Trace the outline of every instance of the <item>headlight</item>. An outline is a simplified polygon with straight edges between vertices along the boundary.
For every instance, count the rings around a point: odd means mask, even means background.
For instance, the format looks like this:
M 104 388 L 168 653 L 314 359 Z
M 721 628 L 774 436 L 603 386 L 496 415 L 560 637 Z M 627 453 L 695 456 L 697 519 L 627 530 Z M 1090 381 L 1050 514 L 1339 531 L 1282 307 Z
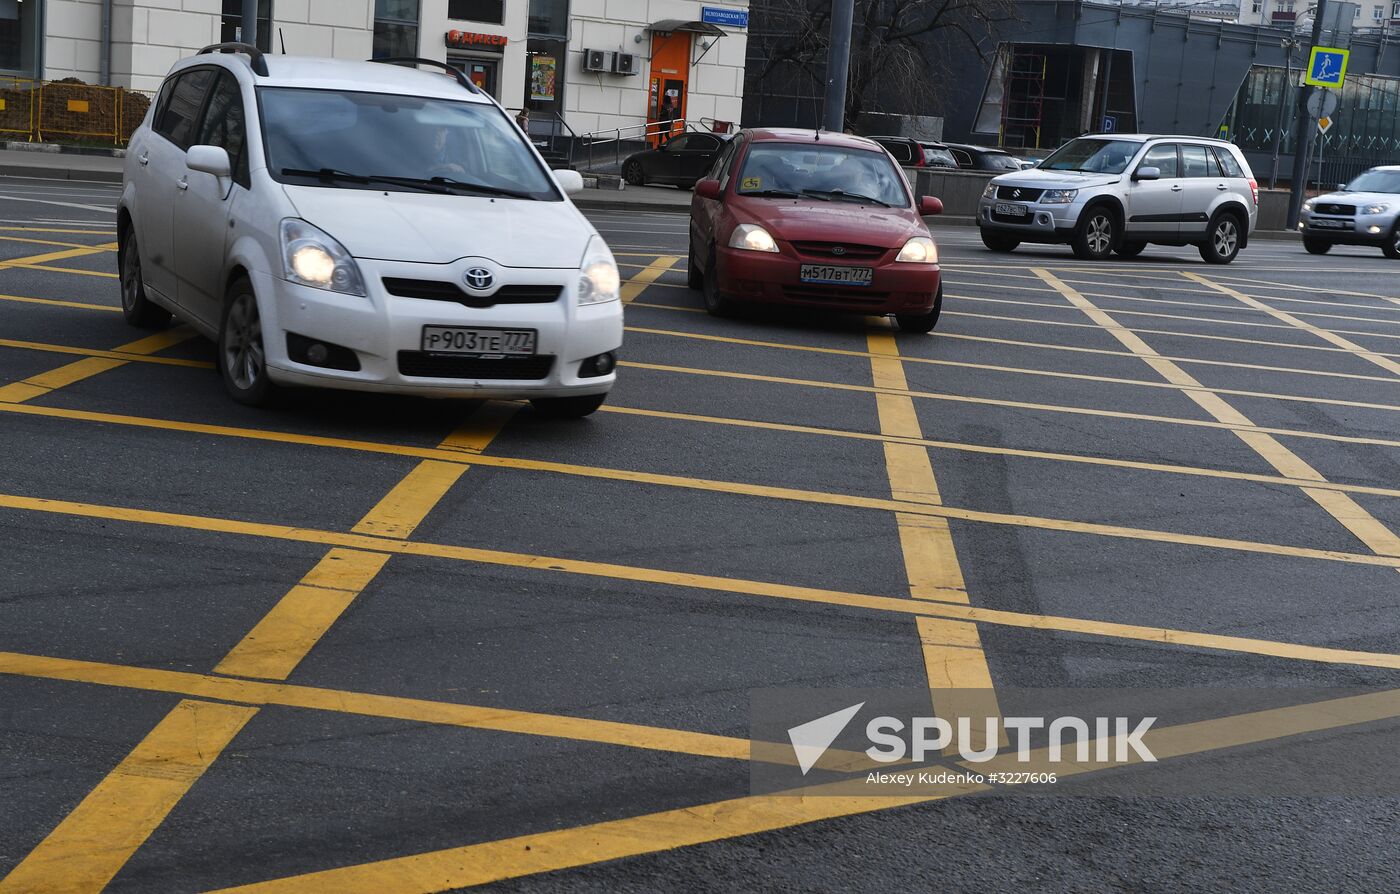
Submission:
M 1312 212 L 1314 204 L 1314 200 L 1310 199 L 1305 201 L 1302 205 L 1302 210 L 1306 212 Z
M 996 197 L 997 185 L 993 182 L 989 182 L 984 190 L 982 197 L 986 199 L 992 199 Z
M 1367 206 L 1361 209 L 1361 214 L 1368 215 L 1380 214 L 1389 210 L 1390 205 L 1386 204 L 1377 204 Z
M 728 247 L 746 250 L 777 253 L 779 250 L 774 239 L 763 227 L 753 224 L 741 224 L 735 228 L 728 243 Z
M 938 263 L 938 253 L 934 241 L 928 237 L 920 236 L 912 238 L 906 242 L 895 260 L 899 262 L 928 263 Z
M 1047 190 L 1040 199 L 1041 203 L 1048 204 L 1069 204 L 1073 202 L 1077 195 L 1077 190 L 1071 189 L 1069 190 Z
M 348 251 L 330 235 L 303 220 L 289 218 L 281 222 L 281 236 L 285 278 L 293 283 L 329 291 L 365 298 L 367 292 L 357 264 Z
M 578 293 L 578 303 L 582 305 L 603 303 L 620 299 L 621 280 L 614 257 L 605 242 L 598 236 L 593 236 L 590 240 L 581 265 Z

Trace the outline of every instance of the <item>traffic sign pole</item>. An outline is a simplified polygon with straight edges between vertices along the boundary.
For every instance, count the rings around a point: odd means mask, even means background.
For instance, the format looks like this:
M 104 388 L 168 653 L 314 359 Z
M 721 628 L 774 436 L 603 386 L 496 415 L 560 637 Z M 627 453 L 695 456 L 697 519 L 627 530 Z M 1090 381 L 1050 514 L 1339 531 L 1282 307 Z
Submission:
M 832 7 L 824 109 L 824 128 L 830 132 L 841 133 L 844 129 L 844 116 L 847 92 L 854 10 L 854 0 L 833 0 Z
M 1295 143 L 1287 223 L 1290 229 L 1296 228 L 1301 211 L 1307 176 L 1307 157 L 1313 130 L 1312 121 L 1307 109 L 1308 100 L 1314 88 L 1306 85 L 1300 92 L 1298 100 L 1298 111 L 1295 129 Z M 1328 0 L 1317 0 L 1310 45 L 1314 47 L 1320 45 Z

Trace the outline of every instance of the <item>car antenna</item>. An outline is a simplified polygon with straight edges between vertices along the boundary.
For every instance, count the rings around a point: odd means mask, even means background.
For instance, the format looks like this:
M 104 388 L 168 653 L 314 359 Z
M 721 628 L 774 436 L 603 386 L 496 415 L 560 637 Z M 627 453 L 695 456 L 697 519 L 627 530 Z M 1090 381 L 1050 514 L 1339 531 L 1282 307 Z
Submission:
M 814 142 L 819 142 L 820 138 L 821 128 L 819 127 L 814 130 Z
M 284 31 L 280 26 L 278 30 L 281 46 L 281 51 L 283 55 L 286 55 L 287 51 L 286 52 L 285 35 Z

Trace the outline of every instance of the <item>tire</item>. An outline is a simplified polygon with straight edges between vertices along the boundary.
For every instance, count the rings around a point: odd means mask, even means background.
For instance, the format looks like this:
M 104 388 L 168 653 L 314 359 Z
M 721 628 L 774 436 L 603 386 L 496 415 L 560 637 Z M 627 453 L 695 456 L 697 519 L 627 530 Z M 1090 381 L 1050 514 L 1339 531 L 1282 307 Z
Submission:
M 732 315 L 735 307 L 734 301 L 720 292 L 716 254 L 713 247 L 708 256 L 708 260 L 703 275 L 703 293 L 706 309 L 712 316 L 722 317 Z
M 1136 257 L 1142 253 L 1146 247 L 1146 243 L 1142 242 L 1133 242 L 1123 241 L 1115 250 L 1115 254 L 1121 259 L 1131 259 Z
M 1207 263 L 1218 264 L 1227 264 L 1233 261 L 1238 254 L 1241 238 L 1239 217 L 1230 213 L 1223 213 L 1216 216 L 1208 226 L 1206 241 L 1199 246 L 1200 255 Z
M 1386 243 L 1382 246 L 1382 250 L 1385 256 L 1390 259 L 1400 259 L 1400 221 L 1391 232 Z
M 277 391 L 268 374 L 260 320 L 256 300 L 250 281 L 240 278 L 232 284 L 226 297 L 217 346 L 219 371 L 227 392 L 236 402 L 249 406 L 264 406 L 271 402 Z
M 697 291 L 702 291 L 704 287 L 704 278 L 703 273 L 697 265 L 694 253 L 694 248 L 692 243 L 688 248 L 687 285 L 690 289 Z
M 530 401 L 536 412 L 548 419 L 581 419 L 597 411 L 604 404 L 607 394 L 598 394 L 556 398 L 539 398 Z
M 934 304 L 931 310 L 927 313 L 915 315 L 895 315 L 895 321 L 900 331 L 909 333 L 926 334 L 932 331 L 936 326 L 940 316 L 943 299 L 943 291 L 941 281 L 935 297 Z
M 984 244 L 988 249 L 994 252 L 1004 253 L 1014 251 L 1021 242 L 1015 238 L 983 229 L 980 234 Z
M 1109 206 L 1101 204 L 1087 208 L 1083 213 L 1075 229 L 1071 244 L 1075 257 L 1081 260 L 1105 261 L 1112 253 L 1118 238 L 1118 225 L 1116 216 Z
M 121 244 L 119 261 L 120 271 L 120 285 L 123 316 L 127 323 L 138 328 L 155 329 L 168 325 L 172 316 L 170 312 L 149 300 L 144 285 L 137 241 L 133 227 L 127 233 Z
M 625 164 L 623 172 L 623 177 L 629 185 L 638 186 L 645 186 L 645 177 L 643 169 L 640 162 L 633 160 Z
M 1303 236 L 1303 244 L 1306 251 L 1311 254 L 1321 255 L 1329 252 L 1333 244 L 1320 238 Z

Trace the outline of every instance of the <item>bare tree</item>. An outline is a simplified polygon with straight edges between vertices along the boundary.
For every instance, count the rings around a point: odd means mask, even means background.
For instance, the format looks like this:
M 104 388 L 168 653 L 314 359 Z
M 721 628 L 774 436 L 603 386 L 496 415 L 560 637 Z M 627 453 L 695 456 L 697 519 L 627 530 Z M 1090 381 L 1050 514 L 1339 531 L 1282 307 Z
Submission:
M 936 104 L 944 97 L 943 84 L 955 75 L 948 63 L 947 41 L 963 45 L 985 60 L 996 52 L 996 28 L 1001 23 L 1017 21 L 1014 0 L 856 0 L 845 120 L 855 125 L 863 112 L 882 110 L 882 97 L 903 92 L 908 101 L 906 112 Z M 825 75 L 830 28 L 831 0 L 753 0 L 753 7 L 764 20 L 763 32 L 749 37 L 761 41 L 759 81 L 773 75 L 787 75 L 808 83 L 816 95 L 820 95 Z

